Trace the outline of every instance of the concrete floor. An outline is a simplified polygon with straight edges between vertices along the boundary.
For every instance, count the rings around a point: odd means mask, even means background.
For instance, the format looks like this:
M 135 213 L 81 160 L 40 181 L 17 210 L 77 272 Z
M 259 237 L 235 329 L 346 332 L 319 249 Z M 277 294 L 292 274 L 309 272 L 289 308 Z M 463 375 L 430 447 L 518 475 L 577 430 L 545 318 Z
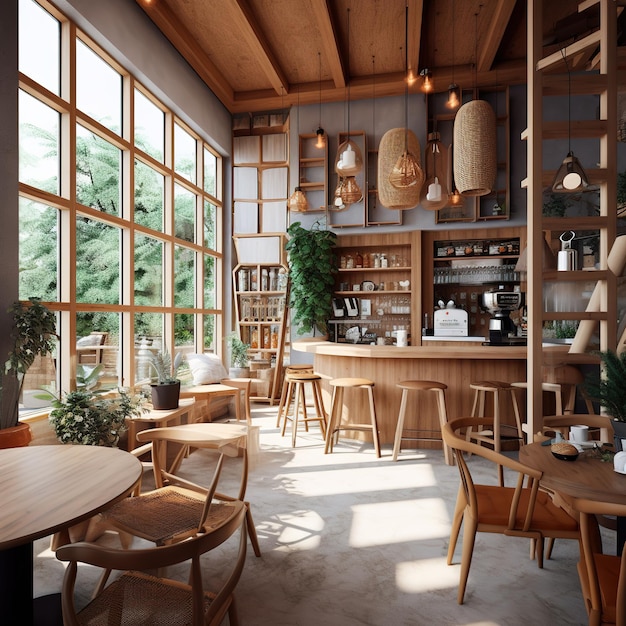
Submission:
M 478 534 L 464 605 L 458 605 L 456 599 L 459 572 L 460 544 L 454 566 L 447 566 L 446 558 L 451 519 L 459 482 L 458 469 L 444 464 L 442 451 L 402 450 L 399 462 L 391 462 L 391 445 L 384 446 L 382 459 L 376 459 L 372 446 L 344 439 L 330 456 L 323 453 L 323 443 L 316 425 L 298 435 L 296 449 L 276 428 L 276 408 L 261 404 L 253 405 L 253 424 L 259 427 L 259 451 L 252 455 L 248 493 L 263 555 L 257 559 L 250 548 L 237 592 L 240 623 L 249 626 L 335 626 L 466 625 L 587 624 L 577 573 L 578 547 L 574 541 L 557 540 L 552 558 L 541 571 L 529 557 L 529 540 L 486 534 Z M 59 591 L 64 567 L 49 550 L 49 540 L 36 542 L 36 595 Z M 476 479 L 496 480 L 494 467 L 473 456 L 469 462 Z M 183 464 L 190 477 L 199 476 L 203 465 L 202 452 L 196 452 Z M 210 553 L 206 568 L 218 567 L 222 553 Z M 236 458 L 223 480 L 236 481 Z M 100 541 L 117 543 L 117 537 L 106 535 Z M 185 569 L 170 575 L 185 576 Z

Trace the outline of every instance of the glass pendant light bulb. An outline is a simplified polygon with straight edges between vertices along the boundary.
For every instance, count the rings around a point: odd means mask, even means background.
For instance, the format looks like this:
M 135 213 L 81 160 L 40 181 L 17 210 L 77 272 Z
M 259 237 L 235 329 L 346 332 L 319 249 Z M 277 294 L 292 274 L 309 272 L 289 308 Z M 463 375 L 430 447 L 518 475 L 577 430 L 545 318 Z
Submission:
M 316 148 L 321 149 L 325 147 L 326 143 L 326 138 L 324 129 L 320 127 L 316 130 L 317 139 L 315 145 Z
M 448 99 L 446 103 L 447 108 L 452 109 L 457 108 L 460 104 L 460 88 L 455 82 L 449 85 L 448 95 Z
M 429 210 L 437 210 L 446 206 L 449 201 L 449 192 L 446 182 L 448 178 L 448 160 L 447 149 L 440 141 L 440 134 L 435 132 L 428 135 L 428 142 L 425 151 L 424 167 L 426 179 L 422 189 L 420 201 L 422 208 Z
M 306 212 L 310 209 L 306 196 L 302 191 L 301 187 L 296 187 L 293 194 L 290 197 L 288 201 L 288 207 L 290 211 L 295 212 Z
M 338 148 L 335 166 L 335 170 L 341 177 L 355 176 L 363 169 L 363 162 L 360 149 L 356 143 L 350 139 L 342 143 Z

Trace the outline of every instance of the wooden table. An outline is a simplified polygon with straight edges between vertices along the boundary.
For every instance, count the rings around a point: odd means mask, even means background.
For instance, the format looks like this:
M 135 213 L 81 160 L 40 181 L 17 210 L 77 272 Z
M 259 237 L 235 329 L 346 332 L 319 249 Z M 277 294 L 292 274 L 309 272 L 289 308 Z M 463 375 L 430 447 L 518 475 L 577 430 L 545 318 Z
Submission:
M 604 462 L 599 458 L 593 457 L 593 451 L 588 450 L 580 454 L 575 462 L 558 460 L 552 454 L 549 446 L 544 446 L 540 443 L 534 443 L 520 447 L 519 458 L 520 462 L 528 466 L 543 472 L 541 484 L 547 488 L 567 497 L 587 499 L 600 502 L 626 504 L 626 476 L 615 472 L 613 462 Z M 617 545 L 622 546 L 626 537 L 626 520 L 618 519 L 618 528 Z
M 231 386 L 227 384 L 214 383 L 205 385 L 195 385 L 181 389 L 181 398 L 186 398 L 193 397 L 198 401 L 207 401 L 207 411 L 210 411 L 210 404 L 212 400 L 219 397 L 230 396 L 235 398 L 236 421 L 240 421 L 241 417 L 240 397 L 243 392 L 241 388 Z
M 195 402 L 194 396 L 189 398 L 180 399 L 178 408 L 174 409 L 160 410 L 151 409 L 137 417 L 127 418 L 126 422 L 128 429 L 128 451 L 134 450 L 137 446 L 137 432 L 139 423 L 147 423 L 155 427 L 167 426 L 171 424 L 179 424 L 184 416 L 189 415 L 194 406 Z
M 51 609 L 46 597 L 33 600 L 33 541 L 64 529 L 89 518 L 127 496 L 135 487 L 141 476 L 141 463 L 133 456 L 119 449 L 77 445 L 52 445 L 48 446 L 32 446 L 0 450 L 0 492 L 3 496 L 0 511 L 0 587 L 2 591 L 1 622 L 7 624 L 21 624 L 59 623 L 60 609 L 58 597 L 54 596 Z

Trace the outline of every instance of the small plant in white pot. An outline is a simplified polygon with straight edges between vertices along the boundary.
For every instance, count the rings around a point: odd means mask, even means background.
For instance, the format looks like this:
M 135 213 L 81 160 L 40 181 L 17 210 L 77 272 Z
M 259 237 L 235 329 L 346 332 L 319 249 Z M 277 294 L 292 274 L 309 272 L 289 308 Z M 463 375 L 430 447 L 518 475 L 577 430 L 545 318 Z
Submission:
M 248 352 L 250 348 L 250 344 L 243 342 L 235 332 L 226 337 L 230 358 L 229 376 L 232 378 L 245 378 L 249 376 L 249 357 Z
M 151 395 L 153 408 L 157 410 L 164 410 L 178 408 L 180 395 L 180 381 L 177 377 L 177 373 L 183 362 L 183 357 L 181 352 L 176 353 L 173 362 L 170 354 L 164 350 L 156 353 L 151 353 L 149 362 L 156 375 L 151 384 Z

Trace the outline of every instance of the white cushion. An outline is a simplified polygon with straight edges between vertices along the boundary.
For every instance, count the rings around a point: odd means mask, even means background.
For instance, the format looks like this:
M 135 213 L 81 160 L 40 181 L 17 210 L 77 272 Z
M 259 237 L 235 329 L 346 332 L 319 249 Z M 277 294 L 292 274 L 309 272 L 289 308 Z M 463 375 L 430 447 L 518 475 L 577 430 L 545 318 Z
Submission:
M 226 377 L 228 373 L 221 360 L 216 354 L 190 354 L 186 357 L 193 379 L 193 384 L 197 385 L 218 383 L 222 379 Z

